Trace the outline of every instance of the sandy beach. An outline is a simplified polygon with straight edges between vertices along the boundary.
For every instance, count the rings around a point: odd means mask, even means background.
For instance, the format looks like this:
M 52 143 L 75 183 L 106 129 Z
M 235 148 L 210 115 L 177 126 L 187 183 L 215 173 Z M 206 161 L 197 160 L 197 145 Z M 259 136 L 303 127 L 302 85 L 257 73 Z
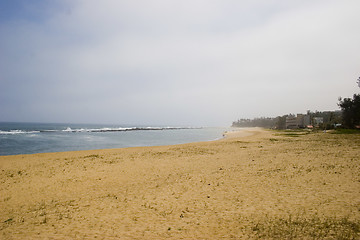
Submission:
M 222 140 L 167 146 L 100 150 L 7 156 L 0 157 L 0 239 L 280 239 L 360 239 L 360 134 L 343 134 L 272 131 L 254 128 L 230 133 Z

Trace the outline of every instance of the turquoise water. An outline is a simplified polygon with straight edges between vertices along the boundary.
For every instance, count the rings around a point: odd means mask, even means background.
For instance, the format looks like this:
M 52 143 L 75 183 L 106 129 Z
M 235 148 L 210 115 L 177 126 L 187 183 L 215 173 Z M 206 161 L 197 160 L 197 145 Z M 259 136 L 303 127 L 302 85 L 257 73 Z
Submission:
M 131 147 L 146 146 L 172 145 L 192 142 L 207 141 L 219 139 L 225 131 L 229 130 L 229 128 L 210 128 L 206 127 L 202 128 L 180 127 L 156 126 L 107 125 L 93 124 L 62 124 L 40 123 L 0 123 L 0 155 L 10 155 L 68 151 Z

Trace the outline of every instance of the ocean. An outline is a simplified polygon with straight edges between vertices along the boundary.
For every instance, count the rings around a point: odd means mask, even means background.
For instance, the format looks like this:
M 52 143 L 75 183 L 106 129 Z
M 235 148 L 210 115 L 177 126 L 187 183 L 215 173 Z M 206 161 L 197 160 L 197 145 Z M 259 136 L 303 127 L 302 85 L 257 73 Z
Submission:
M 222 138 L 223 133 L 231 128 L 219 127 L 203 127 L 199 128 L 191 127 L 148 126 L 116 125 L 84 124 L 65 124 L 43 123 L 0 123 L 0 155 L 8 155 L 27 154 L 70 151 L 117 148 L 148 146 L 170 145 L 194 142 L 215 140 Z

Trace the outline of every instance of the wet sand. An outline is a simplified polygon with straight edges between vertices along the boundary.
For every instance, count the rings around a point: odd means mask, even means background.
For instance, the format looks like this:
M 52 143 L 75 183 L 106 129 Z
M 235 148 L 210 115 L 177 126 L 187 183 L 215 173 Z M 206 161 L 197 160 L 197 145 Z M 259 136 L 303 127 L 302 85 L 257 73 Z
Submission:
M 300 239 L 359 239 L 360 225 L 360 138 L 359 134 L 342 134 L 293 132 L 280 132 L 257 129 L 250 129 L 237 133 L 229 133 L 224 140 L 168 146 L 100 150 L 9 156 L 0 157 L 0 239 L 227 239 L 254 239 L 258 238 L 273 239 L 295 238 Z

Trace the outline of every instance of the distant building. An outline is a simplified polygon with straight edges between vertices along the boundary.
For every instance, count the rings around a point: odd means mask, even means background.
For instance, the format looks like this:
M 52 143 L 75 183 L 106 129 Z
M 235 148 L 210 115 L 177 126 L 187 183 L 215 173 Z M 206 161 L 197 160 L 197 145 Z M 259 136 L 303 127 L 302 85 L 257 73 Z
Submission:
M 311 124 L 311 116 L 308 114 L 304 116 L 304 122 L 303 123 L 305 127 L 312 125 Z
M 286 117 L 286 129 L 290 129 L 303 128 L 310 124 L 305 124 L 309 122 L 310 122 L 310 116 L 301 114 L 297 114 L 297 116 L 290 116 Z
M 319 126 L 319 125 L 324 123 L 324 118 L 322 117 L 314 117 L 313 120 L 315 126 Z

